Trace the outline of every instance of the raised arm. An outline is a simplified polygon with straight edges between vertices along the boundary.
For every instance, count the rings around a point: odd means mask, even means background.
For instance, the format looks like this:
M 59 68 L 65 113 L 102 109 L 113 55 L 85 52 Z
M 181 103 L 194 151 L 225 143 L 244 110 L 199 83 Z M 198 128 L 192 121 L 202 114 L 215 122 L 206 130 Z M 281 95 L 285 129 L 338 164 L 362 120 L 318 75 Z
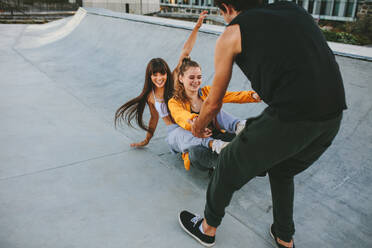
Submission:
M 152 138 L 157 126 L 159 118 L 159 115 L 153 103 L 151 103 L 148 99 L 148 103 L 147 101 L 150 111 L 150 118 L 148 126 L 150 131 L 148 131 L 146 137 L 143 141 L 137 143 L 133 143 L 129 145 L 132 147 L 143 147 L 147 145 L 151 139 Z
M 183 48 L 177 65 L 173 73 L 177 73 L 182 63 L 182 61 L 184 58 L 189 56 L 191 52 L 196 41 L 197 35 L 198 32 L 203 23 L 203 21 L 207 15 L 208 11 L 204 11 L 200 13 L 198 20 L 190 35 L 185 43 Z

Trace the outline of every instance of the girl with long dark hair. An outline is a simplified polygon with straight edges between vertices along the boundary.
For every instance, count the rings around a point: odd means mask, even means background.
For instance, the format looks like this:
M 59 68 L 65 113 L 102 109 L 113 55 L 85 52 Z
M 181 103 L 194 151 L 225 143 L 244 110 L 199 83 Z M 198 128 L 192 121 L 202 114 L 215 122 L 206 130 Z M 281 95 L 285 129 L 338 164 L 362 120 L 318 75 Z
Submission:
M 173 77 L 168 65 L 162 58 L 155 58 L 150 60 L 147 66 L 144 86 L 141 94 L 122 105 L 115 113 L 115 125 L 121 121 L 125 121 L 128 125 L 132 127 L 132 120 L 134 119 L 140 128 L 148 132 L 147 133 L 146 137 L 143 141 L 130 144 L 133 147 L 142 147 L 148 144 L 154 133 L 160 116 L 167 126 L 174 123 L 168 113 L 167 103 L 172 96 L 173 88 Z M 143 114 L 146 104 L 149 108 L 151 117 L 148 126 L 145 125 L 143 121 Z

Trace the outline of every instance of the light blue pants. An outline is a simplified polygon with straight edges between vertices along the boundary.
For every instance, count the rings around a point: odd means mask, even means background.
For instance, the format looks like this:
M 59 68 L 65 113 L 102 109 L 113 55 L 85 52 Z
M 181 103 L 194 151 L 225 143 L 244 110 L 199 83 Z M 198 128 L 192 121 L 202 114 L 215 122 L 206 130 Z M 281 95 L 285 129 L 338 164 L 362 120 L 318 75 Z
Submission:
M 201 145 L 209 149 L 209 142 L 214 139 L 212 137 L 204 138 L 198 138 L 192 135 L 190 131 L 184 129 L 176 124 L 174 124 L 167 127 L 168 134 L 166 140 L 166 141 L 170 147 L 171 151 L 175 153 L 188 151 L 186 150 L 192 146 Z M 217 121 L 221 128 L 230 133 L 235 133 L 237 123 L 241 120 L 233 116 L 222 110 L 217 114 Z

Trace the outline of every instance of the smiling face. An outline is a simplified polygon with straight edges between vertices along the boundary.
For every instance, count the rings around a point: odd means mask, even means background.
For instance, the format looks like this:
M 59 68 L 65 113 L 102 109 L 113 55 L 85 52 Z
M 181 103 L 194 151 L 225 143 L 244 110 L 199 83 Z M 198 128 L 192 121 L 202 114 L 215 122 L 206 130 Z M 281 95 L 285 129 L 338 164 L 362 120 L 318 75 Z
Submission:
M 187 95 L 189 91 L 190 92 L 194 92 L 199 90 L 202 80 L 202 75 L 200 67 L 190 67 L 185 71 L 183 77 L 181 74 L 180 77 L 180 82 L 182 82 L 184 86 Z
M 165 73 L 163 74 L 159 72 L 157 72 L 151 75 L 151 80 L 154 85 L 158 88 L 163 88 L 165 86 L 167 79 L 167 74 Z

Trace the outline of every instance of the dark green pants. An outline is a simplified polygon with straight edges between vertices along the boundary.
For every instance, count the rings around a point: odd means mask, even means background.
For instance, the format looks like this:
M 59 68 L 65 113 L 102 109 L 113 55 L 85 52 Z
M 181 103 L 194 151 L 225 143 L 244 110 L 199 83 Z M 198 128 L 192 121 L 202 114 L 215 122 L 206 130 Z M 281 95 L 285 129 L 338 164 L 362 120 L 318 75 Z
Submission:
M 271 113 L 266 109 L 260 116 L 248 119 L 245 129 L 224 149 L 218 157 L 216 169 L 208 186 L 206 206 L 204 214 L 208 224 L 215 227 L 219 226 L 234 192 L 238 190 L 253 178 L 267 170 L 269 175 L 272 197 L 274 225 L 275 231 L 282 240 L 289 242 L 295 232 L 293 220 L 294 176 L 306 169 L 318 159 L 331 144 L 339 129 L 342 115 L 330 120 L 322 121 L 312 121 L 284 122 L 279 120 L 276 115 Z

